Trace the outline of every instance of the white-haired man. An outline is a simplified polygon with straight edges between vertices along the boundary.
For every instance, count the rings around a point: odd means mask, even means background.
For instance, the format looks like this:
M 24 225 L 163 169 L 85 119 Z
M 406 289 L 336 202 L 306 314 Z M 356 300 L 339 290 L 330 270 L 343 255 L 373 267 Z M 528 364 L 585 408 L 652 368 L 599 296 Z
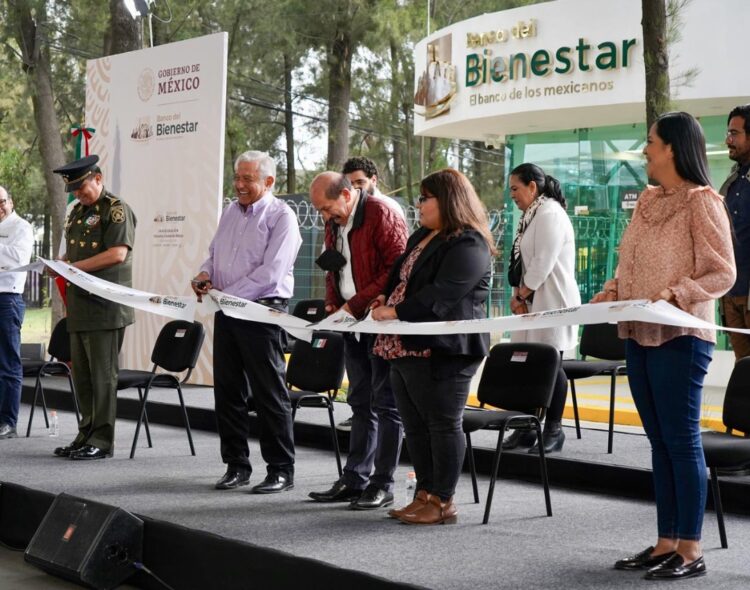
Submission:
M 223 460 L 228 470 L 215 484 L 216 489 L 231 489 L 248 484 L 251 471 L 247 439 L 250 433 L 247 384 L 250 388 L 259 423 L 261 454 L 267 465 L 267 475 L 264 481 L 252 488 L 253 493 L 276 493 L 293 488 L 294 458 L 291 406 L 285 382 L 285 332 L 277 326 L 232 318 L 220 311 L 215 314 L 213 358 L 215 407 Z M 272 194 L 276 171 L 275 163 L 265 152 L 249 151 L 240 155 L 235 162 L 234 186 L 237 198 L 224 209 L 218 228 L 209 248 L 209 256 L 192 282 L 193 289 L 200 300 L 211 288 L 284 311 L 293 293 L 293 266 L 302 241 L 296 216 L 289 206 Z

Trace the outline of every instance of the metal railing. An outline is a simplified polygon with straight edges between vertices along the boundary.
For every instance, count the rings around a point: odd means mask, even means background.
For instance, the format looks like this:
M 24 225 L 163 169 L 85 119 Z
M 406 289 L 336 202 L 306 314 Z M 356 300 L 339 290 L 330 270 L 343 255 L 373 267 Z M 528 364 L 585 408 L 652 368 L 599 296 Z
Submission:
M 583 301 L 588 301 L 601 287 L 604 281 L 612 276 L 616 265 L 616 248 L 628 221 L 624 218 L 577 216 L 570 216 L 576 237 L 576 276 Z M 303 238 L 303 244 L 295 264 L 295 300 L 325 298 L 324 272 L 313 263 L 322 250 L 324 235 L 324 224 L 322 218 L 307 200 L 286 200 L 290 207 L 296 212 Z M 489 210 L 490 227 L 499 254 L 493 260 L 493 273 L 487 307 L 488 317 L 508 314 L 511 289 L 506 278 L 506 269 L 508 254 L 515 231 L 512 212 L 505 210 Z M 404 210 L 409 230 L 413 231 L 419 227 L 418 208 L 407 205 Z

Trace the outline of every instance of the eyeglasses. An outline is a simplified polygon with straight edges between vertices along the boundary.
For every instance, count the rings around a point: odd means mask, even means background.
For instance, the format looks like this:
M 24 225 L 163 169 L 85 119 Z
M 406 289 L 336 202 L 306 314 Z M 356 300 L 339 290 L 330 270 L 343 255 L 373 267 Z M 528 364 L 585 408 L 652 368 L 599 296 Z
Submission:
M 729 138 L 734 139 L 740 135 L 747 133 L 743 130 L 737 130 L 731 129 L 726 132 L 726 137 Z
M 435 198 L 433 195 L 425 195 L 423 194 L 418 197 L 417 201 L 420 205 L 427 201 L 428 199 Z

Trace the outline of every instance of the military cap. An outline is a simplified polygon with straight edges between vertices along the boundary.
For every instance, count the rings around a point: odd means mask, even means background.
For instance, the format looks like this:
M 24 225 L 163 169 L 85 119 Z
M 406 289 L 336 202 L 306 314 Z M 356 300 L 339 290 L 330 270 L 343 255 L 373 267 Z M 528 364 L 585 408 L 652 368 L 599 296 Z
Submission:
M 61 175 L 66 184 L 65 191 L 72 192 L 80 188 L 84 181 L 92 174 L 100 171 L 97 165 L 99 159 L 99 155 L 90 155 L 53 170 L 53 172 Z

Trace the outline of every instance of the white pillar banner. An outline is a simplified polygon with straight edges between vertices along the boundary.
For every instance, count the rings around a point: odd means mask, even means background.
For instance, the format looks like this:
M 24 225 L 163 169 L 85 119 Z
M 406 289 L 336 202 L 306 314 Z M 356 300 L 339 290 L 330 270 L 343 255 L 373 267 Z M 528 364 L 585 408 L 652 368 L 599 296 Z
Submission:
M 100 279 L 82 271 L 62 261 L 52 261 L 40 258 L 38 260 L 68 281 L 89 292 L 111 301 L 148 312 L 178 320 L 193 321 L 197 302 L 194 297 L 166 296 L 137 290 Z

